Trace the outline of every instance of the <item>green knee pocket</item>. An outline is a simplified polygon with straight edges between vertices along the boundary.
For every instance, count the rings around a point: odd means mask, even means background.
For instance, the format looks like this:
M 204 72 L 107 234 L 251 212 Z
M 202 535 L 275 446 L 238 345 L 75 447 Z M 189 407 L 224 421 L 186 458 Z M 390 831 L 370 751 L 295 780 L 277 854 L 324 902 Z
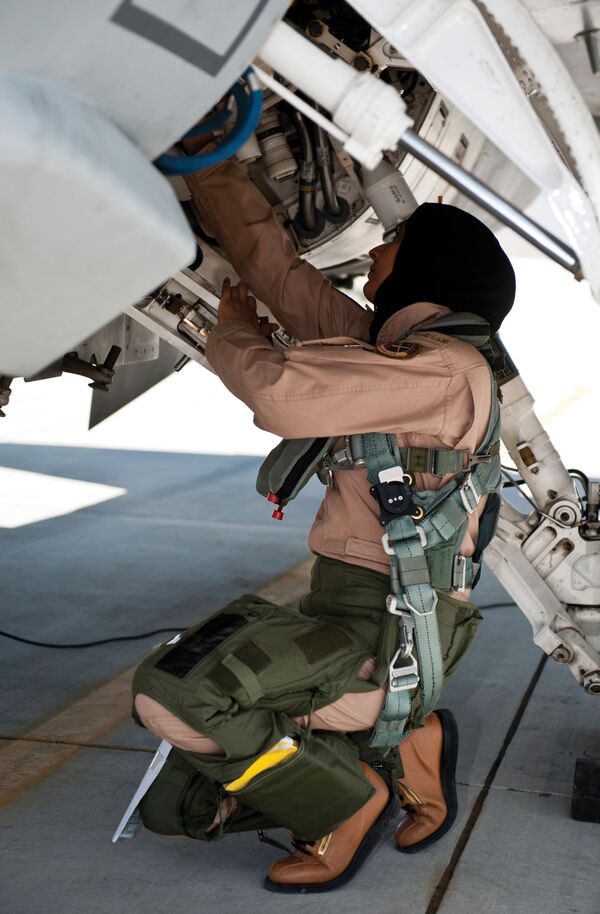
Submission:
M 297 751 L 285 761 L 256 775 L 246 786 L 229 792 L 231 796 L 306 839 L 315 840 L 330 832 L 360 809 L 375 792 L 359 766 L 356 748 L 343 735 L 334 733 L 318 734 L 313 732 L 309 737 L 300 740 Z
M 197 730 L 209 735 L 215 726 L 230 718 L 235 709 L 267 708 L 271 711 L 283 710 L 291 715 L 306 713 L 318 693 L 325 704 L 337 697 L 366 656 L 365 646 L 359 637 L 333 624 L 327 624 L 281 608 L 252 595 L 245 595 L 216 614 L 194 626 L 176 640 L 160 646 L 145 659 L 135 672 L 133 694 L 144 693 L 155 699 Z
M 224 793 L 212 781 L 186 761 L 176 750 L 172 749 L 163 768 L 140 803 L 140 813 L 144 826 L 151 831 L 166 836 L 183 836 L 206 841 L 214 840 L 221 833 L 249 831 L 259 828 L 275 827 L 276 823 L 268 819 L 260 813 L 239 803 L 236 810 L 225 822 L 221 829 L 217 828 L 207 833 L 214 820 Z

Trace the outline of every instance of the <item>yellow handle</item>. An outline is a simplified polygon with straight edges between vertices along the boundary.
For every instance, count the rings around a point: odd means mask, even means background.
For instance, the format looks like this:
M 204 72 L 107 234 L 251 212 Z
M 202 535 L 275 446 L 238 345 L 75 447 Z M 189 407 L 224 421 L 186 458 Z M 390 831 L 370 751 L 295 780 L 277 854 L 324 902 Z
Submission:
M 285 737 L 269 750 L 257 758 L 246 770 L 242 775 L 235 780 L 224 785 L 225 789 L 230 792 L 242 790 L 245 787 L 260 773 L 264 771 L 277 766 L 290 757 L 298 751 L 298 746 L 297 742 L 288 737 Z

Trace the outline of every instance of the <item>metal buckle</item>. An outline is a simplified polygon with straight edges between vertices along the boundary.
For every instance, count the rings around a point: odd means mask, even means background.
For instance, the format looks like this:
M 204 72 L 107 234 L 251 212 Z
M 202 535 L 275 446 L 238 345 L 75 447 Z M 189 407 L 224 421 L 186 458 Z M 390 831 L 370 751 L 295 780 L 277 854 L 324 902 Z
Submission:
M 453 587 L 460 592 L 465 592 L 467 588 L 466 584 L 467 564 L 467 558 L 461 555 L 457 555 L 454 560 L 453 577 Z M 458 585 L 454 583 L 454 574 L 458 574 L 460 582 Z
M 470 470 L 474 466 L 481 463 L 487 463 L 491 461 L 495 455 L 488 452 L 480 455 L 476 454 L 470 454 L 467 465 L 466 469 Z
M 405 611 L 404 609 L 398 610 L 398 600 L 396 596 L 392 594 L 388 594 L 386 598 L 386 609 L 390 614 L 400 616 L 404 615 Z
M 476 509 L 482 497 L 482 496 L 477 493 L 470 473 L 459 489 L 462 502 L 468 514 L 472 514 Z M 469 490 L 475 502 L 475 506 L 471 508 L 466 492 L 467 488 Z
M 390 593 L 386 599 L 386 607 L 387 611 L 394 615 L 401 615 L 406 614 L 406 610 L 415 615 L 421 617 L 432 615 L 435 611 L 437 606 L 438 598 L 437 592 L 434 589 L 434 598 L 431 609 L 424 612 L 417 609 L 410 603 L 405 595 L 401 593 L 400 598 L 405 606 L 404 610 L 398 610 L 398 597 Z
M 329 489 L 333 489 L 335 485 L 334 477 L 334 473 L 331 467 L 321 464 L 317 470 L 317 477 L 320 483 Z
M 416 688 L 420 680 L 417 661 L 411 650 L 406 658 L 399 657 L 402 649 L 399 649 L 394 655 L 389 666 L 389 692 L 411 691 Z M 405 683 L 398 685 L 394 685 L 394 679 L 403 678 L 407 676 L 414 676 L 415 681 L 409 684 Z M 412 662 L 408 666 L 396 667 L 395 664 L 398 659 L 408 659 Z
M 397 556 L 394 550 L 389 544 L 389 536 L 386 531 L 381 538 L 382 545 L 385 553 L 390 556 Z
M 437 607 L 438 599 L 437 591 L 433 590 L 434 598 L 431 609 L 427 611 L 421 611 L 416 609 L 413 605 L 409 603 L 405 596 L 401 596 L 405 604 L 410 611 L 412 613 L 417 616 L 422 617 L 433 615 Z
M 330 460 L 337 469 L 352 469 L 365 466 L 365 462 L 364 458 L 355 456 L 352 447 L 352 436 L 345 436 L 345 446 L 329 455 Z
M 383 550 L 388 556 L 397 557 L 394 549 L 389 542 L 389 535 L 387 532 L 382 535 L 381 539 Z M 425 532 L 421 526 L 415 523 L 415 528 L 419 538 L 422 547 L 425 548 L 427 544 L 427 538 Z

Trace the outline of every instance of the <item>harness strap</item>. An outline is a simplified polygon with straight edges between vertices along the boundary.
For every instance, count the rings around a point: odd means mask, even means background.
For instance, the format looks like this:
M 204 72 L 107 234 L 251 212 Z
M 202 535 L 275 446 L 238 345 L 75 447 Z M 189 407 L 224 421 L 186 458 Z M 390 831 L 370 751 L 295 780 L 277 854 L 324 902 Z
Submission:
M 391 590 L 387 603 L 387 612 L 398 617 L 399 632 L 395 642 L 398 646 L 389 663 L 389 684 L 383 711 L 373 730 L 370 742 L 371 747 L 386 748 L 396 746 L 403 736 L 410 713 L 410 694 L 420 682 L 424 715 L 434 709 L 443 683 L 443 666 L 439 633 L 436 614 L 437 594 L 431 582 L 429 569 L 424 547 L 426 540 L 421 529 L 409 515 L 400 515 L 388 522 L 383 540 L 384 549 L 390 558 L 391 576 Z M 395 436 L 374 433 L 361 435 L 361 448 L 368 472 L 369 481 L 374 485 L 380 483 L 380 473 L 398 466 L 399 450 Z
M 406 470 L 413 473 L 424 473 L 436 476 L 443 476 L 450 473 L 454 474 L 468 470 L 471 452 L 467 450 L 456 450 L 437 448 L 412 447 L 400 448 L 400 459 L 402 467 Z
M 392 748 L 402 739 L 411 711 L 410 694 L 420 683 L 423 715 L 427 715 L 435 708 L 443 683 L 443 663 L 436 611 L 438 590 L 469 589 L 477 576 L 480 565 L 471 558 L 460 555 L 459 549 L 467 529 L 469 518 L 483 496 L 497 490 L 500 479 L 499 452 L 500 415 L 499 405 L 494 401 L 486 435 L 479 452 L 474 455 L 442 449 L 398 448 L 396 436 L 376 433 L 352 436 L 351 451 L 362 458 L 367 467 L 369 482 L 374 486 L 380 482 L 380 474 L 397 466 L 399 478 L 409 468 L 401 461 L 412 453 L 415 472 L 453 473 L 453 478 L 439 490 L 419 492 L 418 497 L 427 514 L 417 525 L 409 514 L 394 517 L 385 524 L 384 549 L 390 558 L 391 592 L 387 602 L 387 613 L 398 616 L 400 625 L 395 642 L 398 646 L 391 658 L 388 669 L 389 685 L 383 710 L 371 736 L 371 747 Z M 386 657 L 378 656 L 378 666 L 390 658 L 388 637 L 380 641 L 381 650 L 387 644 Z M 389 637 L 389 615 L 385 625 Z

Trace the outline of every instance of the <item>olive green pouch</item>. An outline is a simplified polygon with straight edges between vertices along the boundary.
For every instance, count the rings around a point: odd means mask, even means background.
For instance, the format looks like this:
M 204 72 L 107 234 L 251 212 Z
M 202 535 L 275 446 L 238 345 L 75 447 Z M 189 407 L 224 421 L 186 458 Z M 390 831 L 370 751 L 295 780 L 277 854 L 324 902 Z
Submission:
M 275 827 L 276 823 L 265 818 L 262 814 L 239 803 L 234 813 L 228 817 L 222 827 L 206 832 L 214 822 L 219 803 L 225 795 L 224 791 L 195 768 L 173 748 L 162 769 L 140 803 L 140 815 L 145 828 L 165 836 L 184 836 L 209 842 L 224 833 L 250 831 Z
M 214 819 L 218 804 L 218 794 L 217 787 L 195 769 L 172 748 L 162 769 L 140 802 L 140 814 L 144 826 L 150 830 L 166 836 L 185 835 L 207 839 L 210 837 L 204 833 Z M 190 803 L 190 796 L 195 797 L 195 801 Z
M 258 774 L 243 788 L 227 792 L 244 804 L 261 812 L 266 817 L 291 830 L 303 838 L 310 840 L 317 839 L 330 832 L 360 809 L 375 792 L 360 768 L 356 749 L 348 739 L 340 733 L 313 733 L 299 740 L 298 750 L 283 762 Z
M 267 498 L 271 493 L 278 496 L 283 506 L 296 497 L 315 472 L 319 463 L 337 438 L 323 438 L 283 440 L 269 453 L 260 467 L 256 484 L 257 492 Z

